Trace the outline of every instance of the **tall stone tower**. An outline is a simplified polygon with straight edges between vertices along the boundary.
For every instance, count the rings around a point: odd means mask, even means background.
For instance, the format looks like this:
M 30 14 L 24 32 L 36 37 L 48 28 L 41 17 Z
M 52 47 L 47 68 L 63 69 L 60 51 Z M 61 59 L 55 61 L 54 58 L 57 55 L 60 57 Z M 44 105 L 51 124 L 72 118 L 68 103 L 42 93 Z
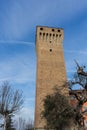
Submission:
M 63 39 L 64 35 L 63 29 L 58 28 L 40 27 L 38 25 L 36 32 L 36 44 L 37 60 L 37 64 L 36 87 L 36 97 L 35 114 L 35 128 L 40 130 L 45 128 L 45 119 L 44 121 L 41 117 L 41 113 L 43 109 L 43 100 L 47 94 L 49 94 L 53 92 L 53 88 L 56 86 L 59 86 L 61 90 L 62 90 L 64 94 L 68 93 L 68 88 L 63 88 L 61 87 L 62 85 L 66 80 L 66 73 L 64 59 L 62 44 Z

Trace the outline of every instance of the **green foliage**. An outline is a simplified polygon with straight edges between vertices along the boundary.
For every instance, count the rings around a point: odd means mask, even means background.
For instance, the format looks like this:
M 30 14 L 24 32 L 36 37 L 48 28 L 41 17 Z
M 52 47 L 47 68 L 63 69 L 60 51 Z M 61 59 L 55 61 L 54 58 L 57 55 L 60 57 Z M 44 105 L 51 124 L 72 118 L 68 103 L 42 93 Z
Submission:
M 30 128 L 29 130 L 34 130 L 34 128 Z
M 70 106 L 69 101 L 67 97 L 61 94 L 60 93 L 58 89 L 55 89 L 54 93 L 50 95 L 47 95 L 45 99 L 44 100 L 44 111 L 42 111 L 42 115 L 44 119 L 45 117 L 47 124 L 47 128 L 61 129 L 62 130 L 62 128 L 68 125 L 69 125 L 70 121 L 70 120 L 74 118 L 74 112 L 72 107 Z

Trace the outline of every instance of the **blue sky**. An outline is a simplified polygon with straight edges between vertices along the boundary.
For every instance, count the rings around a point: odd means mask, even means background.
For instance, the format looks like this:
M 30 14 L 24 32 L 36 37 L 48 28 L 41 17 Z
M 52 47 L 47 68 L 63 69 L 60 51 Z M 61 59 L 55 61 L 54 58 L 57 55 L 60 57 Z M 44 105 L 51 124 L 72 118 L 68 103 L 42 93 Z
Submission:
M 68 79 L 70 78 L 76 67 L 74 61 L 75 58 L 78 61 L 80 65 L 84 65 L 84 63 L 87 67 L 87 12 L 87 0 L 80 1 L 78 0 L 43 0 L 45 1 L 39 0 L 7 0 L 0 0 L 0 85 L 3 81 L 8 80 L 12 86 L 16 89 L 22 89 L 25 100 L 24 107 L 19 114 L 19 116 L 23 115 L 24 118 L 34 118 L 34 111 L 35 95 L 35 91 L 36 69 L 36 62 L 35 41 L 35 37 L 36 27 L 37 25 L 53 27 L 64 28 L 64 39 L 63 43 L 65 59 L 67 73 Z

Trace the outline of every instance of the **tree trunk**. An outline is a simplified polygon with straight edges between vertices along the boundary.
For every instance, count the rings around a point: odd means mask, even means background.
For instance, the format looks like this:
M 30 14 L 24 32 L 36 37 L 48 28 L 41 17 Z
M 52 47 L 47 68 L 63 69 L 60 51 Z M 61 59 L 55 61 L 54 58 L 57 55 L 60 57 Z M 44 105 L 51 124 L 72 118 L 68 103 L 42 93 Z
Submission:
M 6 130 L 7 118 L 6 114 L 5 116 L 4 114 L 4 130 Z

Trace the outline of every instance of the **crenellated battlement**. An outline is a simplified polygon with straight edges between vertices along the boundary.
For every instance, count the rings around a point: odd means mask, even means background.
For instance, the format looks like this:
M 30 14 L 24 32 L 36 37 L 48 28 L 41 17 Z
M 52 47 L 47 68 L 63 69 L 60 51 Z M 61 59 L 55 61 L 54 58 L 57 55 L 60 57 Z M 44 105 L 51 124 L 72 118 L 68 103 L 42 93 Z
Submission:
M 41 42 L 40 43 L 44 42 L 47 43 L 45 42 L 50 43 L 56 43 L 54 44 L 62 43 L 64 35 L 63 33 L 63 29 L 57 28 L 41 27 L 38 27 L 37 25 L 37 40 Z

